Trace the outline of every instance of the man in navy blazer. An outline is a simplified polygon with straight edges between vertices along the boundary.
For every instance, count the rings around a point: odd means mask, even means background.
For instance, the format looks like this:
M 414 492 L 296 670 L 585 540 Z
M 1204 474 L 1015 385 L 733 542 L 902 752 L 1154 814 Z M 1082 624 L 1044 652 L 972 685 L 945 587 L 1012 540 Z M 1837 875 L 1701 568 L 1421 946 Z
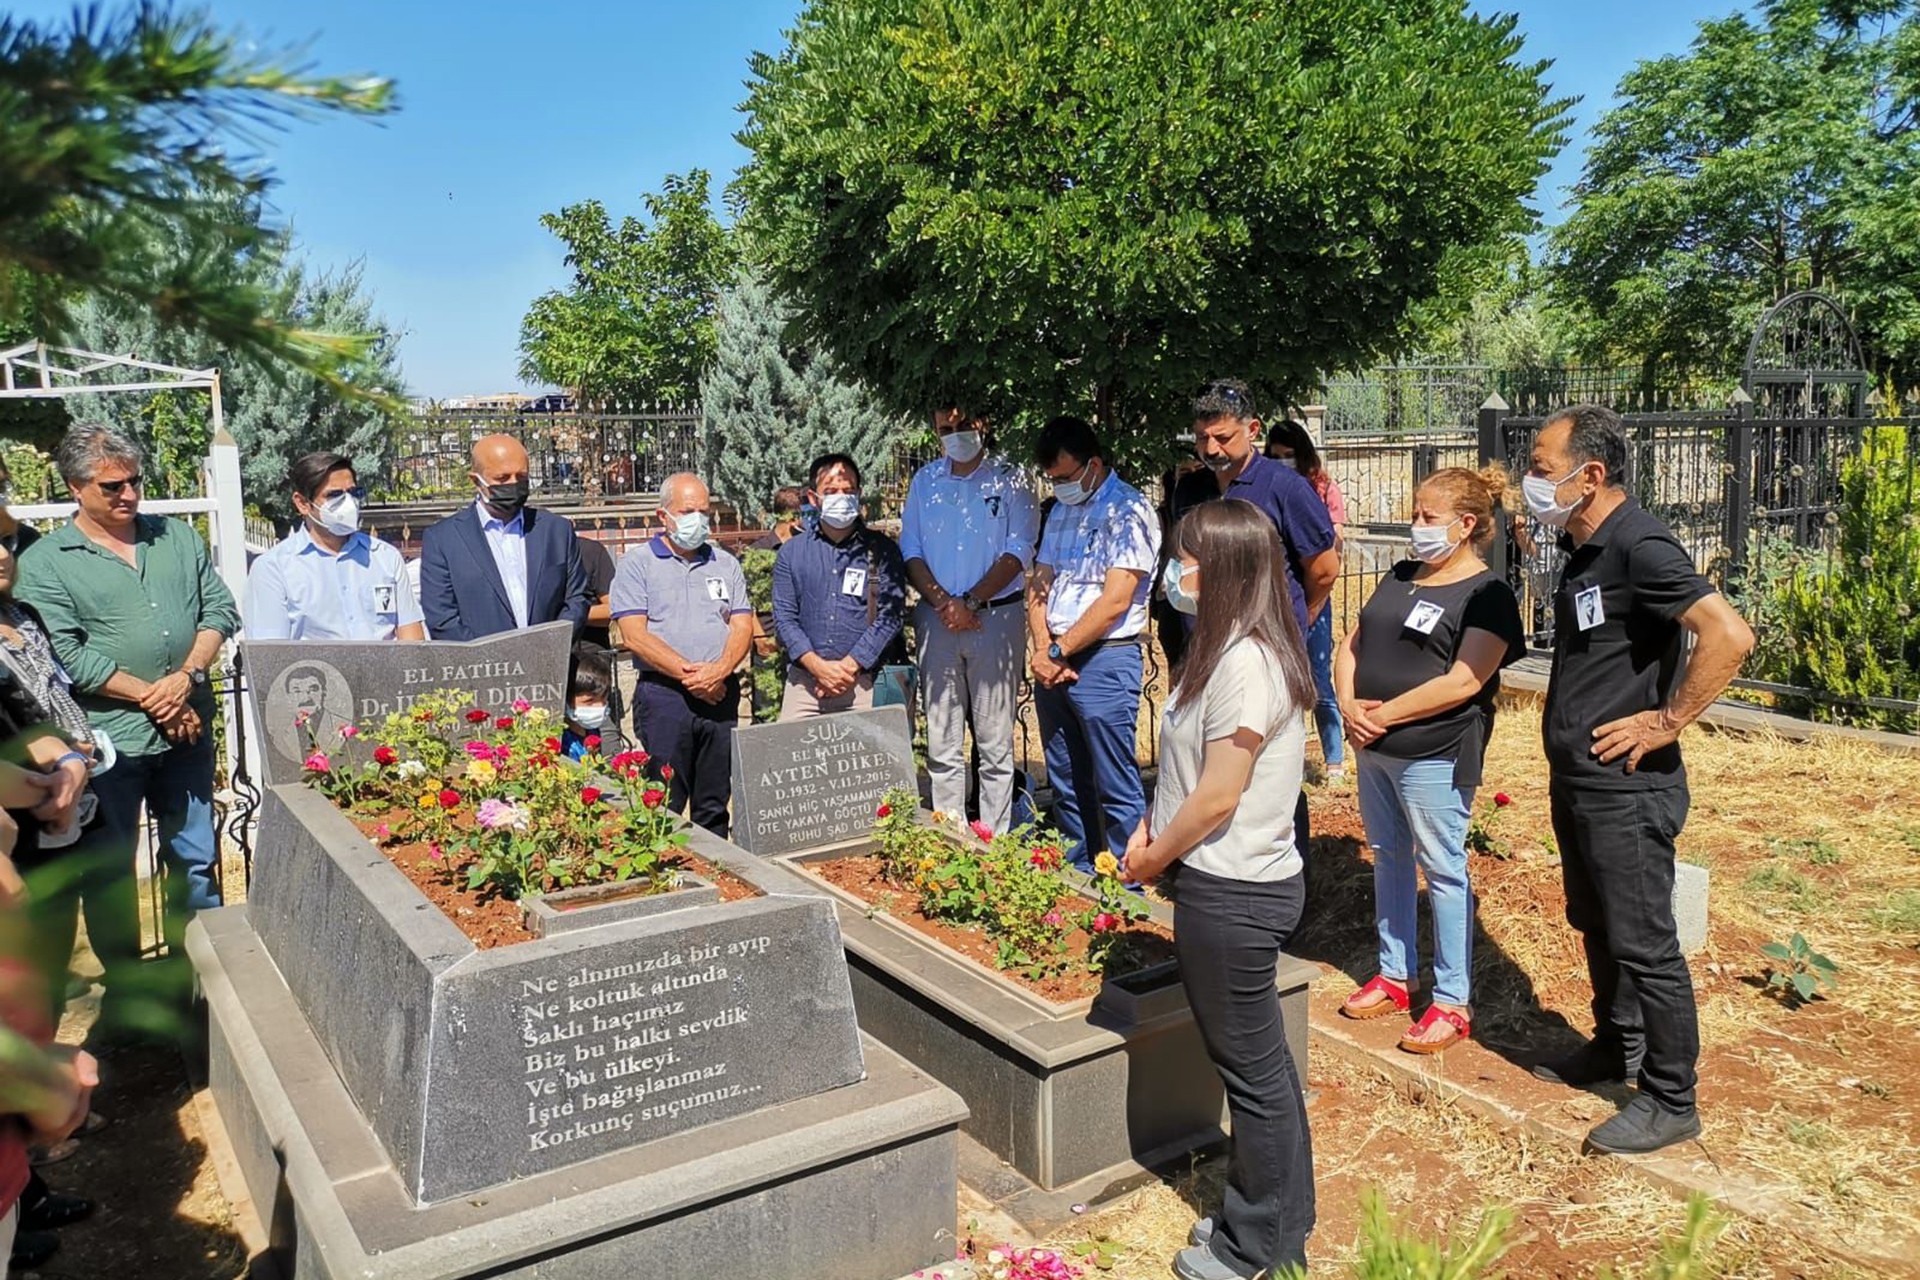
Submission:
M 511 436 L 495 434 L 480 439 L 473 447 L 471 475 L 478 491 L 476 502 L 429 527 L 422 536 L 420 597 L 429 633 L 435 640 L 465 641 L 563 619 L 572 623 L 576 637 L 590 610 L 588 580 L 576 548 L 574 527 L 565 518 L 526 506 L 529 489 L 529 458 L 523 446 Z

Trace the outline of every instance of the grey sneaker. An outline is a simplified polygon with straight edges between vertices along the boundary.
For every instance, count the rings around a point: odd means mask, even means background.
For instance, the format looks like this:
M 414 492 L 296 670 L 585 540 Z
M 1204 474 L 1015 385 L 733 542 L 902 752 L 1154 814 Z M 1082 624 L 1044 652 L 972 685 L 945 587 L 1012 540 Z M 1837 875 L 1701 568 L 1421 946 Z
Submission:
M 1586 1140 L 1588 1149 L 1611 1154 L 1645 1154 L 1696 1138 L 1702 1130 L 1694 1107 L 1678 1113 L 1665 1109 L 1648 1096 L 1636 1095 L 1623 1110 L 1591 1131 Z
M 1242 1272 L 1216 1256 L 1209 1246 L 1195 1246 L 1180 1251 L 1173 1260 L 1173 1272 L 1183 1280 L 1255 1280 L 1252 1275 Z
M 1199 1218 L 1190 1230 L 1189 1237 L 1189 1244 L 1196 1247 L 1205 1246 L 1209 1243 L 1214 1233 L 1216 1223 L 1212 1215 Z

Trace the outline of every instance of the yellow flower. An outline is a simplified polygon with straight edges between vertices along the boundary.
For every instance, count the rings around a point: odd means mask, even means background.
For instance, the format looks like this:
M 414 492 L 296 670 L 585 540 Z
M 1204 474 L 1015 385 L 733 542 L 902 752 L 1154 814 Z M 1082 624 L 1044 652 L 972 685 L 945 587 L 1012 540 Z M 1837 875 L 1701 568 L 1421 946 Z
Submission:
M 1117 874 L 1119 869 L 1119 862 L 1110 852 L 1102 850 L 1095 858 L 1095 869 L 1102 876 L 1113 876 Z
M 489 784 L 497 779 L 497 768 L 491 761 L 483 760 L 472 760 L 467 769 L 467 777 L 474 782 L 482 784 Z
M 931 821 L 936 825 L 944 825 L 947 820 L 947 815 L 942 811 L 936 810 L 931 813 Z
M 426 809 L 435 807 L 438 803 L 438 793 L 434 791 L 429 791 L 422 794 L 417 803 L 419 808 Z

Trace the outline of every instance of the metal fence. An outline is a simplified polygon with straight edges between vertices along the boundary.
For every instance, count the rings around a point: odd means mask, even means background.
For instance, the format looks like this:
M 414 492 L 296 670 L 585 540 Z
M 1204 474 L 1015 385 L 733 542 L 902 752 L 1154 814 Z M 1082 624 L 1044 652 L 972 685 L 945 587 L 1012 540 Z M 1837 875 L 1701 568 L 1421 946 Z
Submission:
M 546 495 L 617 496 L 651 493 L 672 472 L 699 469 L 703 418 L 697 406 L 636 411 L 541 413 L 502 411 L 433 412 L 415 416 L 405 430 L 400 453 L 392 463 L 390 491 L 382 497 L 395 502 L 470 497 L 471 450 L 477 439 L 499 433 L 517 438 L 528 451 L 533 489 Z
M 1537 415 L 1575 403 L 1602 403 L 1623 413 L 1697 411 L 1724 405 L 1736 379 L 1673 379 L 1644 368 L 1573 366 L 1511 369 L 1477 364 L 1413 364 L 1388 366 L 1331 377 L 1327 380 L 1325 430 L 1329 440 L 1368 436 L 1398 438 L 1473 431 L 1478 408 L 1496 394 L 1517 415 Z

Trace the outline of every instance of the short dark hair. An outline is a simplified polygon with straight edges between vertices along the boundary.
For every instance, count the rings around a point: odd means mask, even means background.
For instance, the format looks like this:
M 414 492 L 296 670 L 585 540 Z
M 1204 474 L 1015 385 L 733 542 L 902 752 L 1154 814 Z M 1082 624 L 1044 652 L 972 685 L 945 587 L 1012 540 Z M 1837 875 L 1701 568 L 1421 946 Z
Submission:
M 1071 415 L 1061 415 L 1051 419 L 1043 427 L 1035 440 L 1034 451 L 1035 460 L 1044 468 L 1053 466 L 1063 454 L 1084 463 L 1095 457 L 1105 458 L 1104 450 L 1094 429 L 1082 419 Z
M 828 453 L 815 458 L 808 468 L 808 487 L 817 491 L 817 487 L 823 474 L 836 467 L 845 467 L 850 473 L 856 486 L 862 485 L 863 481 L 858 463 L 847 453 Z
M 1225 416 L 1244 421 L 1258 417 L 1251 389 L 1245 381 L 1235 378 L 1219 378 L 1211 381 L 1201 388 L 1191 402 L 1193 421 L 1197 422 L 1211 422 Z
M 1593 404 L 1580 404 L 1553 411 L 1542 425 L 1543 430 L 1563 421 L 1570 423 L 1568 450 L 1570 460 L 1577 465 L 1599 462 L 1605 468 L 1607 485 L 1616 488 L 1624 487 L 1627 481 L 1628 449 L 1624 423 L 1620 415 L 1609 407 Z
M 772 499 L 772 512 L 777 516 L 798 514 L 805 505 L 805 489 L 796 485 L 787 485 L 775 490 Z
M 289 480 L 292 492 L 310 501 L 323 488 L 328 477 L 335 471 L 342 469 L 354 471 L 353 461 L 345 455 L 328 451 L 307 453 L 296 460 L 289 466 Z
M 582 697 L 596 697 L 604 701 L 610 698 L 612 687 L 612 656 L 599 646 L 584 642 L 574 645 L 572 652 L 573 668 L 569 686 L 569 701 Z

